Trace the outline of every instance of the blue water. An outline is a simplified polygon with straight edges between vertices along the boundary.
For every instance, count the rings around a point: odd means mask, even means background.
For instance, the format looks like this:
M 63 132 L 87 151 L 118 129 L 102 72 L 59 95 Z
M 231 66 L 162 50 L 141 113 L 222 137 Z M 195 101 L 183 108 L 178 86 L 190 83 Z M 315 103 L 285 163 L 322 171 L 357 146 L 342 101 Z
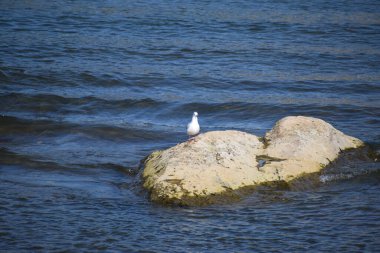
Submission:
M 0 252 L 104 251 L 119 252 L 375 252 L 380 249 L 380 164 L 366 160 L 322 176 L 320 184 L 300 189 L 260 189 L 235 204 L 185 208 L 160 206 L 149 201 L 145 191 L 141 187 L 137 173 L 140 160 L 154 150 L 166 148 L 186 140 L 185 127 L 194 111 L 198 112 L 202 131 L 236 129 L 262 136 L 280 118 L 290 115 L 305 115 L 324 119 L 342 131 L 366 141 L 376 150 L 380 149 L 380 5 L 378 1 L 249 1 L 45 1 L 4 1 L 0 2 Z

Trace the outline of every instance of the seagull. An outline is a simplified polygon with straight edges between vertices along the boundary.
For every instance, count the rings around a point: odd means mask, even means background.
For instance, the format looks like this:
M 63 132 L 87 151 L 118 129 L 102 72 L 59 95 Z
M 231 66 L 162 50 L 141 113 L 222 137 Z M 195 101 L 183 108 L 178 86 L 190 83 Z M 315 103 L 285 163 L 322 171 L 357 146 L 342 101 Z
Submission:
M 194 136 L 198 134 L 200 130 L 200 127 L 198 121 L 198 113 L 196 112 L 194 112 L 192 117 L 192 121 L 187 125 L 187 133 L 189 136 L 189 140 L 191 140 Z

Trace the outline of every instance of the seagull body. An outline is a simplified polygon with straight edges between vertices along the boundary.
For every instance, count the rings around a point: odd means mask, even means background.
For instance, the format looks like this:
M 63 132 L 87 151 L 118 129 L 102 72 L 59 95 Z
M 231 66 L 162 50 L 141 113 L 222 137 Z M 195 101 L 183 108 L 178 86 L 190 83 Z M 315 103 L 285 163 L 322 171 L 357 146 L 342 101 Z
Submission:
M 198 113 L 196 112 L 193 113 L 192 121 L 188 124 L 187 129 L 187 133 L 190 137 L 194 136 L 198 134 L 200 130 L 200 127 L 198 121 Z

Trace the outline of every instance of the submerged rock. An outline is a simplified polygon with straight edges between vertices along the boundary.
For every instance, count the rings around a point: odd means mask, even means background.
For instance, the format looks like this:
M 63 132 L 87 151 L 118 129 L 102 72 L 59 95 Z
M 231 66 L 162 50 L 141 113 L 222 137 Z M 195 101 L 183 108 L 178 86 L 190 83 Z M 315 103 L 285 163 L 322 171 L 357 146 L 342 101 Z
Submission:
M 322 120 L 308 117 L 285 117 L 276 123 L 275 127 L 262 138 L 244 132 L 231 130 L 225 131 L 214 131 L 201 134 L 193 140 L 182 143 L 163 151 L 157 151 L 148 156 L 144 163 L 143 180 L 144 187 L 149 190 L 151 200 L 163 203 L 172 203 L 184 205 L 199 205 L 213 203 L 223 198 L 231 200 L 237 191 L 265 183 L 283 181 L 288 182 L 305 174 L 317 172 L 324 168 L 327 164 L 336 159 L 342 150 L 357 148 L 365 144 L 360 140 L 344 134 Z

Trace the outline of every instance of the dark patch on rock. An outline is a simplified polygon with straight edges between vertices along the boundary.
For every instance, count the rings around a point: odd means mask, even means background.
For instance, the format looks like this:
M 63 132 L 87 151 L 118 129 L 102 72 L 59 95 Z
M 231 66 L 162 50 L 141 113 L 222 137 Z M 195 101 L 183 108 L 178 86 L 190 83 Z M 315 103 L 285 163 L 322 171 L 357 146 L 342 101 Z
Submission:
M 264 143 L 263 144 L 263 148 L 266 149 L 269 145 L 269 140 L 266 139 L 265 136 L 264 137 L 260 137 L 258 138 L 260 142 Z

